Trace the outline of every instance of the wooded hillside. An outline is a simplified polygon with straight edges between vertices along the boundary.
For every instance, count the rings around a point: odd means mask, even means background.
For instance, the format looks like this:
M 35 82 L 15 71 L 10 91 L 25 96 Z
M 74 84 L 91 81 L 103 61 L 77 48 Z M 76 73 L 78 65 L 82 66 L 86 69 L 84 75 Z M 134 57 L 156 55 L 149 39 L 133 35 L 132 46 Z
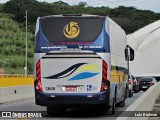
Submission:
M 159 19 L 160 19 L 160 13 L 155 13 L 151 11 L 147 10 L 139 10 L 134 7 L 127 7 L 121 6 L 117 8 L 112 9 L 107 6 L 97 7 L 88 6 L 86 2 L 80 2 L 79 4 L 75 5 L 70 5 L 62 1 L 60 1 L 52 3 L 43 2 L 39 2 L 35 0 L 11 0 L 6 3 L 2 5 L 1 3 L 0 8 L 0 12 L 7 13 L 15 15 L 14 18 L 16 20 L 19 22 L 23 22 L 25 19 L 25 10 L 28 10 L 28 18 L 30 26 L 30 30 L 33 32 L 34 32 L 34 28 L 37 17 L 42 16 L 60 14 L 92 14 L 96 15 L 109 16 L 123 28 L 127 34 L 131 33 L 142 27 Z

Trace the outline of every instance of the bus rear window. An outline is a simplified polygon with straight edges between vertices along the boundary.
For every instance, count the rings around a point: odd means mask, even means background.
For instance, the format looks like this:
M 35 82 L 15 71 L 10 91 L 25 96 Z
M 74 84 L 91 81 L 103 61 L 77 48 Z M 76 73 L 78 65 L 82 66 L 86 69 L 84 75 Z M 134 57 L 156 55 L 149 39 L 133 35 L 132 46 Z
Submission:
M 43 33 L 49 42 L 94 42 L 100 33 L 101 33 L 104 20 L 104 18 L 94 17 L 47 17 L 49 18 L 45 17 L 47 18 L 41 18 L 40 21 L 41 26 L 42 30 Z

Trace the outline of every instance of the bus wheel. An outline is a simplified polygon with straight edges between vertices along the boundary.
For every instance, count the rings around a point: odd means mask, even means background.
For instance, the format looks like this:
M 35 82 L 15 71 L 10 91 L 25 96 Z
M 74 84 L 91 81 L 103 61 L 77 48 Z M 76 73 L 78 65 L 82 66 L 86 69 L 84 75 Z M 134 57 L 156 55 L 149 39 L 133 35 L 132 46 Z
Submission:
M 125 105 L 125 99 L 123 100 L 120 102 L 119 102 L 117 106 L 120 107 L 124 107 Z
M 116 104 L 115 103 L 115 99 L 114 97 L 111 109 L 111 114 L 114 115 L 115 114 L 115 110 Z
M 124 100 L 123 100 L 116 105 L 119 107 L 124 107 L 125 105 L 125 101 L 127 97 L 127 91 L 126 89 L 124 96 Z
M 64 114 L 66 109 L 62 107 L 58 106 L 60 107 L 56 106 L 53 107 L 47 106 L 47 114 L 50 115 L 57 115 Z

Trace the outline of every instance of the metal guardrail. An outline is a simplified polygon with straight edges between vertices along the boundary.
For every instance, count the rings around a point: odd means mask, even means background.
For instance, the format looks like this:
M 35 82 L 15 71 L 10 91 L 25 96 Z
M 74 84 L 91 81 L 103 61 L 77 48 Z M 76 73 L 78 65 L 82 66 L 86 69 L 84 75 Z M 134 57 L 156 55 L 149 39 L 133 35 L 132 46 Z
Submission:
M 12 74 L 6 74 L 4 75 L 3 73 L 1 76 L 0 74 L 0 78 L 33 78 L 33 75 L 18 75 L 14 74 L 16 75 Z
M 7 75 L 0 75 L 0 88 L 3 87 L 8 87 L 17 86 L 32 85 L 34 84 L 34 79 L 33 75 L 18 75 L 14 74 L 16 75 L 10 74 L 11 75 L 5 74 Z

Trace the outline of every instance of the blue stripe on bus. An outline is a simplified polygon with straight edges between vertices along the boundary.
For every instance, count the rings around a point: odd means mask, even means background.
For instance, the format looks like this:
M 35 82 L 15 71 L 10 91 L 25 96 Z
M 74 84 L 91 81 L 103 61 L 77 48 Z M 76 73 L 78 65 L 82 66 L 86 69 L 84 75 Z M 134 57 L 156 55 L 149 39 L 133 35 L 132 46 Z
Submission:
M 85 79 L 93 77 L 97 75 L 98 74 L 100 73 L 94 73 L 88 72 L 84 72 L 82 73 L 78 73 L 80 74 L 76 75 L 69 79 L 70 81 L 77 80 L 85 80 Z

